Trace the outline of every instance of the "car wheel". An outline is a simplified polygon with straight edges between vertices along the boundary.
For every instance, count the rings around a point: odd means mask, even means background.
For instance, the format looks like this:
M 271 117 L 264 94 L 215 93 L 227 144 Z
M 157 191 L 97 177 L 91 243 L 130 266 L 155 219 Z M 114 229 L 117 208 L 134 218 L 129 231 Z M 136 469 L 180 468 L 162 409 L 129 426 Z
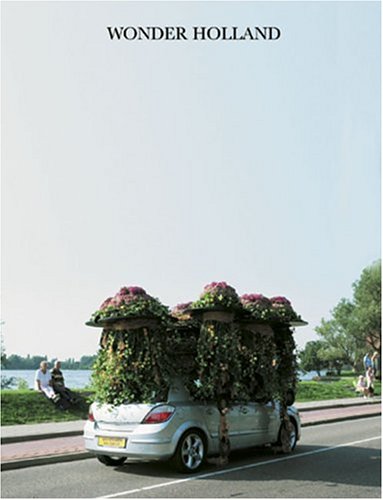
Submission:
M 289 431 L 289 435 L 287 437 L 286 435 L 287 431 L 286 427 L 283 422 L 282 424 L 279 431 L 278 442 L 276 443 L 280 446 L 283 446 L 283 442 L 289 442 L 289 450 L 283 452 L 287 453 L 292 451 L 295 449 L 297 442 L 297 427 L 295 422 L 291 417 L 290 419 L 291 427 Z M 284 437 L 283 433 L 285 433 Z
M 181 438 L 177 446 L 175 454 L 173 458 L 173 462 L 178 471 L 190 473 L 198 471 L 201 467 L 206 457 L 206 448 L 205 439 L 201 431 L 196 430 L 192 430 L 186 432 Z
M 103 464 L 107 466 L 117 466 L 121 465 L 126 461 L 126 457 L 114 457 L 103 455 L 96 455 L 97 459 Z

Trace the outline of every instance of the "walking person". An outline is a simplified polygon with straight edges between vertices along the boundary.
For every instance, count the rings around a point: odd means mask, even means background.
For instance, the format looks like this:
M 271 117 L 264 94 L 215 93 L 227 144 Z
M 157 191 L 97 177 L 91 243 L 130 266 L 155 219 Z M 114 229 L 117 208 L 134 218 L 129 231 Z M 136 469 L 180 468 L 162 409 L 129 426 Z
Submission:
M 371 357 L 372 367 L 375 378 L 378 378 L 378 374 L 380 371 L 380 357 L 378 352 L 376 350 Z
M 372 363 L 371 356 L 370 352 L 367 352 L 364 357 L 363 359 L 363 363 L 365 371 L 367 372 L 368 368 L 371 367 L 372 367 Z
M 374 382 L 375 378 L 372 367 L 371 365 L 367 370 L 366 373 L 366 378 L 368 395 L 369 397 L 373 397 L 374 395 Z

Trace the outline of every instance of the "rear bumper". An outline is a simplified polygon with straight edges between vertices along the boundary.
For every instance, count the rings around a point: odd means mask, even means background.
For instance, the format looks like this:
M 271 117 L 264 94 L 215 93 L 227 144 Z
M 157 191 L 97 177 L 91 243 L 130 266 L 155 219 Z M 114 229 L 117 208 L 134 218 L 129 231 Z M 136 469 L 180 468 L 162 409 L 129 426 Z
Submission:
M 84 431 L 84 440 L 86 450 L 97 455 L 104 455 L 133 458 L 154 459 L 167 459 L 173 456 L 176 445 L 169 436 L 165 429 L 161 427 L 154 432 L 150 433 L 146 432 L 140 432 L 140 426 L 132 433 L 108 431 L 98 429 L 93 422 L 87 422 Z M 126 446 L 123 448 L 118 448 L 103 446 L 98 445 L 98 437 L 109 437 L 122 438 L 126 439 Z M 145 425 L 144 431 L 148 431 Z

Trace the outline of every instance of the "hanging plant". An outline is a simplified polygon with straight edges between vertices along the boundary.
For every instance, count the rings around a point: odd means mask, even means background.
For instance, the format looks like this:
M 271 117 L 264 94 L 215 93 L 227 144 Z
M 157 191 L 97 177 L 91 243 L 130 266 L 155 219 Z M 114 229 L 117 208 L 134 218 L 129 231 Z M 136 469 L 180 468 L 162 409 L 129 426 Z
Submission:
M 196 360 L 197 352 L 197 344 L 201 323 L 199 319 L 191 317 L 190 310 L 191 302 L 176 305 L 171 311 L 171 319 L 164 337 L 165 347 L 169 362 L 169 369 L 171 373 L 171 377 L 181 379 L 184 385 L 193 397 L 197 389 L 196 382 L 198 375 Z
M 278 394 L 278 399 L 280 403 L 280 415 L 283 426 L 281 436 L 282 450 L 286 452 L 290 451 L 290 443 L 289 439 L 292 424 L 289 419 L 287 411 L 287 395 L 289 390 L 296 391 L 297 375 L 297 369 L 296 347 L 291 328 L 286 325 L 274 325 L 275 334 L 276 356 L 276 367 Z
M 245 401 L 255 401 L 266 402 L 271 400 L 278 395 L 277 377 L 274 362 L 276 355 L 276 349 L 273 335 L 265 335 L 256 327 L 250 329 L 250 324 L 242 325 L 241 332 L 241 355 L 242 377 L 242 388 L 241 395 Z
M 292 307 L 291 302 L 287 298 L 280 296 L 269 298 L 272 306 L 271 311 L 271 315 L 270 319 L 282 323 L 289 323 L 295 321 L 302 322 L 301 317 L 297 315 L 297 314 Z
M 97 311 L 95 311 L 91 317 L 89 324 L 96 325 L 104 320 L 115 320 L 142 317 L 155 317 L 164 320 L 168 317 L 169 311 L 167 307 L 162 304 L 159 300 L 147 294 L 143 288 L 135 286 L 129 287 L 122 287 L 116 295 L 105 300 L 101 305 Z
M 155 395 L 165 394 L 169 378 L 169 364 L 162 336 L 169 317 L 168 308 L 152 297 L 142 287 L 123 287 L 115 296 L 104 301 L 88 323 L 94 326 L 108 325 L 102 332 L 100 344 L 100 350 L 94 367 L 93 380 L 97 401 L 112 404 L 119 404 L 125 402 L 147 402 Z
M 204 287 L 203 291 L 198 300 L 192 303 L 191 308 L 194 309 L 215 309 L 236 310 L 241 309 L 241 302 L 234 288 L 229 285 L 225 282 L 212 282 Z
M 241 303 L 245 311 L 249 313 L 254 321 L 258 320 L 262 322 L 268 322 L 272 317 L 272 302 L 266 297 L 261 294 L 246 294 L 241 296 Z
M 119 331 L 109 330 L 107 334 L 103 336 L 103 346 L 99 351 L 93 368 L 92 379 L 97 402 L 115 404 L 138 402 L 149 402 L 153 397 L 165 399 L 169 378 L 168 362 L 161 339 L 163 330 L 150 330 L 146 328 L 140 328 L 129 331 Z
M 198 397 L 207 401 L 215 401 L 220 414 L 219 438 L 220 446 L 220 463 L 226 463 L 230 450 L 230 443 L 227 416 L 230 406 L 240 397 L 242 372 L 240 361 L 240 343 L 239 331 L 235 326 L 233 321 L 234 317 L 233 311 L 239 310 L 241 306 L 239 298 L 234 288 L 230 286 L 225 282 L 214 282 L 205 286 L 199 299 L 192 304 L 192 310 L 203 310 L 202 323 L 197 348 L 197 361 L 199 380 Z M 210 311 L 217 309 L 221 312 L 217 315 L 211 315 Z

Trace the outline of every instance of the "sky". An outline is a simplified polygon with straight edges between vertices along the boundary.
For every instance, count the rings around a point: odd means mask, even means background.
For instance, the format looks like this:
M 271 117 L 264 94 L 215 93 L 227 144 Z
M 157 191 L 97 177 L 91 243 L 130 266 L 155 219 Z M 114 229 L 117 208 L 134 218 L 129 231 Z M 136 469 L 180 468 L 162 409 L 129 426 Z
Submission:
M 352 285 L 364 268 L 380 257 L 380 2 L 74 2 L 31 2 L 2 3 L 2 333 L 6 353 L 78 359 L 97 352 L 100 330 L 84 324 L 101 303 L 123 286 L 138 285 L 167 305 L 196 300 L 207 282 L 226 281 L 239 292 L 286 296 L 309 325 L 295 331 L 298 348 L 316 338 L 315 329 L 342 297 L 352 298 Z M 279 26 L 282 35 L 278 41 L 110 41 L 105 26 Z

